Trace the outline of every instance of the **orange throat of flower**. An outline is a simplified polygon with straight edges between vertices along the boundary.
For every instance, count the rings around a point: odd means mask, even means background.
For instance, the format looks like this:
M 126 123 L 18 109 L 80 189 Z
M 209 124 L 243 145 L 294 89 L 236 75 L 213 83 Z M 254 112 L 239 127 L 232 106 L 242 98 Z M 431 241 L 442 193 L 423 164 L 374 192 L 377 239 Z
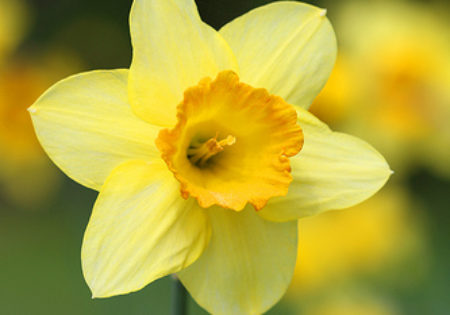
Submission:
M 224 71 L 219 73 L 216 79 L 204 78 L 198 85 L 185 90 L 183 102 L 178 106 L 177 123 L 174 128 L 161 130 L 156 140 L 156 144 L 169 168 L 181 185 L 181 195 L 185 198 L 192 196 L 198 200 L 199 205 L 205 208 L 215 205 L 239 211 L 243 209 L 248 202 L 258 210 L 265 206 L 268 200 L 273 197 L 286 195 L 291 180 L 289 157 L 296 155 L 303 147 L 303 133 L 297 122 L 297 115 L 295 109 L 281 98 L 270 94 L 264 89 L 256 89 L 239 81 L 238 75 L 231 71 Z

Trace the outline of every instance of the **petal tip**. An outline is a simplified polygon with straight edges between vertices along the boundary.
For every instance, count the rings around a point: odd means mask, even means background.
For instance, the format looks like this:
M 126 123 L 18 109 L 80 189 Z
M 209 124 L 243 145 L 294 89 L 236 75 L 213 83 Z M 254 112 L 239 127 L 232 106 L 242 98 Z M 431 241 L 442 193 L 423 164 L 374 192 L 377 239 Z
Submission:
M 37 108 L 33 105 L 27 108 L 27 109 L 30 114 L 35 114 L 37 112 Z
M 91 287 L 89 287 L 91 292 L 91 298 L 92 300 L 97 299 L 102 297 L 100 293 L 99 295 L 97 291 L 96 293 Z
M 321 17 L 325 17 L 327 13 L 327 9 L 321 9 L 319 13 L 320 18 Z
M 115 293 L 117 294 L 106 293 L 106 291 L 98 290 L 94 291 L 92 287 L 90 287 L 91 293 L 91 299 L 98 299 L 111 297 L 115 295 L 125 294 L 127 293 Z

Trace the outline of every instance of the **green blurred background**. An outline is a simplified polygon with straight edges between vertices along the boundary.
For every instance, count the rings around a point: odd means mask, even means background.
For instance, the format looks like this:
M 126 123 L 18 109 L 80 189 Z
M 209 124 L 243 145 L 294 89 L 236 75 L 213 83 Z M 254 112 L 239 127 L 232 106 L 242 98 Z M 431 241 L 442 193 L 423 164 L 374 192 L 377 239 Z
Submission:
M 444 1 L 329 1 L 310 1 L 310 3 L 328 9 L 328 15 L 335 28 L 339 44 L 338 61 L 330 80 L 310 109 L 336 130 L 351 133 L 370 142 L 386 157 L 395 173 L 379 194 L 355 208 L 325 214 L 300 221 L 298 266 L 291 287 L 283 299 L 268 314 L 354 315 L 359 314 L 448 314 L 450 307 L 450 230 L 450 49 L 449 4 Z M 164 278 L 133 294 L 113 298 L 92 300 L 82 275 L 80 263 L 80 244 L 97 193 L 70 181 L 50 162 L 37 144 L 26 109 L 46 88 L 65 76 L 86 70 L 128 67 L 132 58 L 127 19 L 132 0 L 113 1 L 103 0 L 0 0 L 0 252 L 0 314 L 170 314 L 170 279 Z M 257 0 L 197 0 L 199 11 L 204 21 L 217 28 L 251 9 L 273 1 Z M 206 314 L 191 299 L 188 314 Z

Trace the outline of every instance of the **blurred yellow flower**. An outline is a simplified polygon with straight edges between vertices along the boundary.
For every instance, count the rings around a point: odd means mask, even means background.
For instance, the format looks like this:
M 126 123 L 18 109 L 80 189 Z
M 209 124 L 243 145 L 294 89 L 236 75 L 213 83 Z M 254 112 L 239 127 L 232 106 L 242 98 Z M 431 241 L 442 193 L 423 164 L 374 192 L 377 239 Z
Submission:
M 19 0 L 0 0 L 0 68 L 5 61 L 5 59 L 16 47 L 20 42 L 26 30 L 28 19 L 28 11 L 23 1 Z
M 298 258 L 293 281 L 290 292 L 292 296 L 328 287 L 330 282 L 334 284 L 347 281 L 361 274 L 384 272 L 391 266 L 411 258 L 420 255 L 423 245 L 422 228 L 411 210 L 413 206 L 405 190 L 400 187 L 395 188 L 391 186 L 363 203 L 348 210 L 327 213 L 314 217 L 299 220 L 299 239 Z
M 17 160 L 34 159 L 37 155 L 41 155 L 42 150 L 33 134 L 33 129 L 28 116 L 23 114 L 27 107 L 34 102 L 39 95 L 48 87 L 39 73 L 34 67 L 24 62 L 18 62 L 14 64 L 10 63 L 8 68 L 4 68 L 0 73 L 0 144 L 2 156 L 8 155 L 10 159 Z
M 3 68 L 0 73 L 0 181 L 2 188 L 2 194 L 9 203 L 21 208 L 33 206 L 47 197 L 56 179 L 56 173 L 54 169 L 48 162 L 34 135 L 31 123 L 26 114 L 26 109 L 48 86 L 36 70 L 32 67 L 23 63 L 10 64 L 8 68 Z M 36 178 L 40 178 L 45 183 L 37 183 Z
M 348 119 L 348 114 L 351 109 L 351 105 L 355 103 L 355 94 L 354 89 L 358 79 L 351 70 L 350 65 L 351 61 L 349 60 L 340 52 L 337 57 L 336 63 L 326 84 L 308 110 L 325 122 L 332 125 L 337 126 Z
M 67 55 L 53 52 L 39 56 L 18 57 L 16 49 L 26 32 L 29 16 L 27 7 L 21 0 L 0 0 L 0 185 L 1 189 L 0 196 L 10 207 L 22 209 L 38 209 L 40 205 L 50 197 L 57 187 L 59 178 L 57 170 L 50 162 L 39 145 L 33 130 L 26 108 L 36 100 L 52 83 L 71 72 L 70 70 L 75 68 Z M 63 58 L 65 67 L 56 65 Z
M 440 174 L 450 175 L 450 126 L 448 122 L 450 118 L 450 64 L 449 24 L 439 13 L 432 10 L 430 6 L 422 6 L 412 2 L 380 1 L 370 3 L 348 2 L 339 6 L 339 11 L 335 19 L 342 46 L 338 60 L 343 60 L 332 75 L 336 80 L 330 80 L 312 109 L 320 117 L 339 125 L 340 129 L 357 134 L 375 145 L 388 159 L 395 170 L 401 175 L 417 163 L 423 163 L 433 168 Z M 346 93 L 344 107 L 341 96 L 342 90 Z M 347 80 L 349 76 L 359 78 Z
M 133 60 L 129 70 L 94 71 L 73 76 L 54 85 L 29 108 L 39 140 L 53 161 L 69 176 L 83 185 L 100 191 L 83 240 L 82 261 L 84 276 L 95 297 L 105 297 L 132 292 L 161 277 L 175 272 L 196 301 L 213 314 L 256 314 L 264 312 L 280 299 L 287 288 L 294 270 L 297 248 L 297 218 L 329 210 L 351 206 L 369 197 L 385 183 L 391 173 L 383 157 L 365 142 L 345 134 L 335 133 L 306 110 L 325 82 L 334 63 L 336 48 L 334 33 L 322 9 L 296 2 L 279 2 L 258 8 L 227 24 L 218 33 L 202 22 L 193 0 L 135 0 L 130 14 Z
M 366 292 L 361 292 L 360 288 L 349 289 L 344 287 L 338 290 L 330 296 L 320 300 L 320 302 L 307 305 L 304 309 L 308 315 L 386 315 L 391 315 L 402 314 L 391 301 L 382 298 Z
M 26 110 L 50 85 L 62 77 L 70 73 L 75 69 L 79 69 L 78 63 L 75 58 L 66 53 L 60 52 L 54 52 L 26 58 L 12 57 L 7 59 L 7 64 L 0 68 L 0 182 L 2 189 L 1 195 L 16 208 L 37 210 L 43 202 L 48 200 L 58 187 L 60 178 L 58 170 L 52 165 L 40 146 L 34 133 L 32 125 Z

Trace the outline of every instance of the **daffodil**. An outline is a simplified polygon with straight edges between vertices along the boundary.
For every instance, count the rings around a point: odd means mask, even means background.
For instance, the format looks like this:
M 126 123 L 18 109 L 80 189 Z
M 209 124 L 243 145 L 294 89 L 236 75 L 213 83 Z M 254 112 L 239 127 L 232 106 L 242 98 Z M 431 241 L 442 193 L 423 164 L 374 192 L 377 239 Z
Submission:
M 46 52 L 39 55 L 28 53 L 26 58 L 20 57 L 17 48 L 27 30 L 28 8 L 22 0 L 0 0 L 0 191 L 0 207 L 5 207 L 24 210 L 38 210 L 56 192 L 61 177 L 59 173 L 46 156 L 35 137 L 33 128 L 26 109 L 34 101 L 52 84 L 78 68 L 67 53 L 55 49 L 50 53 Z M 64 59 L 64 67 L 52 66 Z M 35 180 L 40 177 L 41 183 Z
M 0 69 L 0 184 L 3 201 L 7 204 L 15 208 L 31 210 L 37 210 L 56 191 L 60 177 L 56 169 L 46 156 L 35 137 L 32 125 L 26 110 L 30 103 L 36 100 L 43 91 L 56 81 L 49 81 L 44 78 L 40 69 L 31 63 L 8 59 L 8 66 Z M 44 183 L 37 182 L 36 178 L 40 178 Z M 45 69 L 47 74 L 52 71 Z
M 400 313 L 401 308 L 396 305 L 394 301 L 373 290 L 368 290 L 357 285 L 348 285 L 346 286 L 336 286 L 336 290 L 324 298 L 321 298 L 301 306 L 302 312 L 311 315 L 348 315 L 353 314 L 376 315 L 395 315 Z
M 340 5 L 335 13 L 336 27 L 339 31 L 342 48 L 337 62 L 341 65 L 333 70 L 335 79 L 328 81 L 317 103 L 310 109 L 329 123 L 338 123 L 341 130 L 359 135 L 374 144 L 387 159 L 399 175 L 407 174 L 416 169 L 417 165 L 425 165 L 440 175 L 450 176 L 450 96 L 450 52 L 448 19 L 440 15 L 434 6 L 417 3 L 398 1 L 365 2 L 347 1 Z
M 350 61 L 340 49 L 335 65 L 327 82 L 323 88 L 310 106 L 309 111 L 324 122 L 334 126 L 341 127 L 342 123 L 345 126 L 348 121 L 348 116 L 357 102 L 355 99 L 357 94 L 355 91 L 354 82 L 358 82 L 358 77 L 352 69 L 351 59 Z
M 336 213 L 328 213 L 317 216 L 299 220 L 299 238 L 303 241 L 299 244 L 297 265 L 295 271 L 289 294 L 290 298 L 297 300 L 299 295 L 327 290 L 331 286 L 356 278 L 359 274 L 373 274 L 377 275 L 408 261 L 422 261 L 418 257 L 423 254 L 423 227 L 418 217 L 410 212 L 415 206 L 407 192 L 403 187 L 393 187 L 391 184 L 389 189 L 385 189 L 374 197 L 350 209 Z
M 256 314 L 264 312 L 280 299 L 290 282 L 296 262 L 298 218 L 328 210 L 347 207 L 368 198 L 385 183 L 391 172 L 383 157 L 368 144 L 354 137 L 333 132 L 306 110 L 325 82 L 332 68 L 336 52 L 335 36 L 323 9 L 296 2 L 278 2 L 258 8 L 230 22 L 218 32 L 202 22 L 193 0 L 135 0 L 130 17 L 133 57 L 130 69 L 96 71 L 75 75 L 54 85 L 29 108 L 39 140 L 53 161 L 71 178 L 99 192 L 83 241 L 82 264 L 84 275 L 94 297 L 108 297 L 138 290 L 160 277 L 175 273 L 196 301 L 209 312 L 217 314 Z
M 0 0 L 0 67 L 4 64 L 8 55 L 13 51 L 20 42 L 25 32 L 26 28 L 28 13 L 27 7 L 22 0 Z

